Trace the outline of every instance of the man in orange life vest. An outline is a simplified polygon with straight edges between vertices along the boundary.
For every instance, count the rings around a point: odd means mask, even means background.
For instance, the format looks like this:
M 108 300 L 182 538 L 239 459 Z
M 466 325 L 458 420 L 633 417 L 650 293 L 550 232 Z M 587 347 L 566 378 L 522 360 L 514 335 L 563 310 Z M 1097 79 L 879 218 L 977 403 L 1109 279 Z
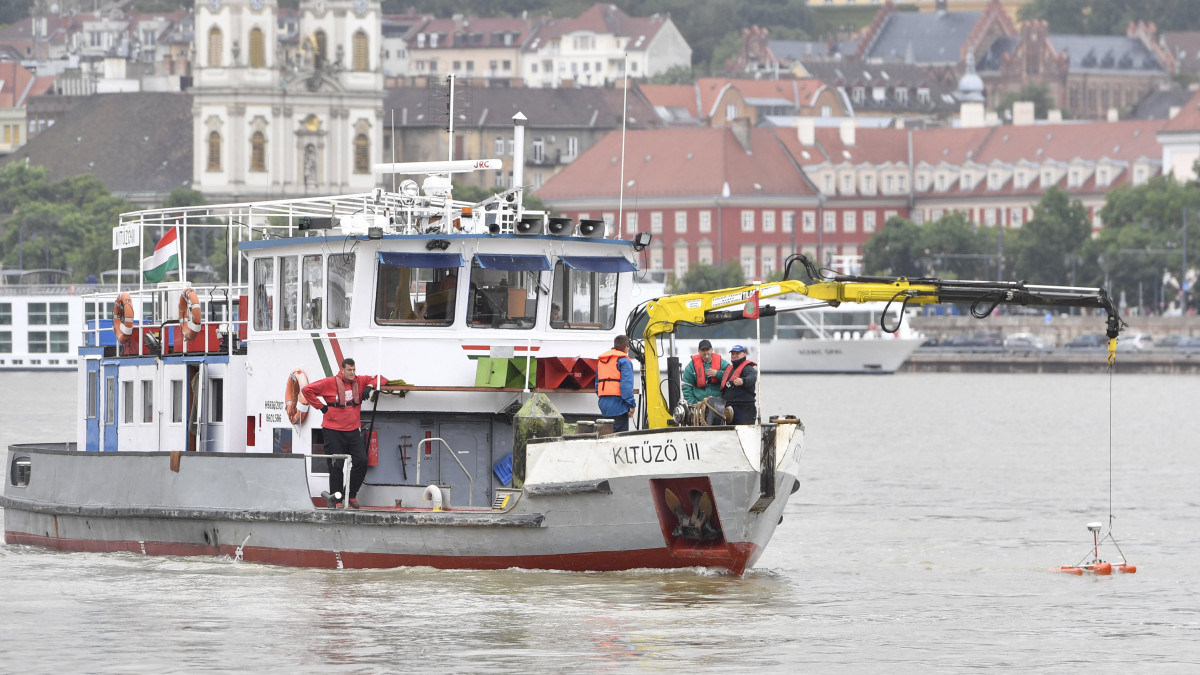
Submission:
M 613 432 L 627 431 L 629 427 L 629 417 L 637 406 L 633 394 L 633 372 L 632 363 L 627 355 L 629 341 L 626 335 L 618 335 L 614 340 L 614 347 L 599 356 L 598 360 L 597 379 L 597 392 L 599 399 L 599 408 L 603 416 L 614 419 Z
M 347 358 L 342 361 L 341 373 L 311 383 L 302 389 L 302 395 L 308 402 L 323 413 L 322 424 L 325 454 L 348 454 L 352 457 L 348 502 L 351 508 L 359 508 L 356 496 L 365 478 L 368 458 L 363 436 L 361 432 L 361 417 L 360 412 L 363 401 L 370 400 L 376 376 L 357 376 L 354 359 Z M 330 495 L 335 495 L 344 489 L 343 462 L 330 460 Z M 341 502 L 327 504 L 331 507 L 340 506 Z
M 714 353 L 710 340 L 704 339 L 699 342 L 698 353 L 692 356 L 682 375 L 682 393 L 688 405 L 694 405 L 711 396 L 720 396 L 720 380 L 723 368 L 720 355 Z
M 721 381 L 722 396 L 728 405 L 734 412 L 733 425 L 755 424 L 757 418 L 756 405 L 756 389 L 757 375 L 756 364 L 748 359 L 745 347 L 739 344 L 732 347 L 730 351 L 730 364 L 726 368 Z

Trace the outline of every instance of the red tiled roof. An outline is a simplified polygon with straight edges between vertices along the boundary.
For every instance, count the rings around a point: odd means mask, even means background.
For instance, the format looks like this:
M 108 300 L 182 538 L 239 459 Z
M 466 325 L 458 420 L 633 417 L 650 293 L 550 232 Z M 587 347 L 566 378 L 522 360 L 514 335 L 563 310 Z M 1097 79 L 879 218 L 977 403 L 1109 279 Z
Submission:
M 918 165 L 924 162 L 933 166 L 943 162 L 955 165 L 961 165 L 968 161 L 979 161 L 977 156 L 981 147 L 996 129 L 991 127 L 960 129 L 942 128 L 914 131 L 913 165 Z
M 907 162 L 908 131 L 903 129 L 858 128 L 855 132 L 855 146 L 847 146 L 842 142 L 839 128 L 823 127 L 815 130 L 816 146 L 803 146 L 799 140 L 796 130 L 789 128 L 779 128 L 778 133 L 782 141 L 797 162 L 804 166 L 815 166 L 827 160 L 834 165 L 849 163 L 855 165 L 866 162 L 877 165 Z M 805 157 L 806 152 L 811 156 Z
M 1023 159 L 1034 162 L 1042 162 L 1050 159 L 1065 162 L 1078 158 L 1087 161 L 1094 161 L 1103 158 L 1130 161 L 1143 157 L 1161 157 L 1162 151 L 1154 133 L 1164 128 L 1166 122 L 1159 120 L 1135 120 L 1130 121 L 1020 126 L 1005 126 L 997 129 L 973 158 L 977 162 L 985 164 L 995 161 L 1013 163 Z
M 464 46 L 485 47 L 505 46 L 490 43 L 492 32 L 515 32 L 521 35 L 510 47 L 517 48 L 531 30 L 531 22 L 521 18 L 505 17 L 492 17 L 486 18 L 468 17 L 464 20 L 458 21 L 448 18 L 440 18 L 429 20 L 420 28 L 420 32 L 447 35 L 446 39 L 438 44 L 438 48 L 460 48 Z M 468 33 L 479 33 L 485 38 L 480 45 L 464 45 L 456 44 L 456 38 Z
M 638 88 L 649 102 L 654 106 L 685 108 L 692 116 L 698 118 L 696 89 L 694 85 L 638 85 Z
M 613 3 L 596 3 L 577 18 L 553 19 L 542 23 L 534 34 L 542 46 L 548 41 L 571 33 L 585 31 L 601 34 L 610 34 L 630 38 L 629 50 L 643 50 L 666 22 L 666 17 L 657 14 L 647 17 L 630 17 Z M 526 50 L 533 49 L 532 45 L 526 45 Z M 637 38 L 644 38 L 639 45 Z
M 35 76 L 19 64 L 14 62 L 0 62 L 0 103 L 0 108 L 13 108 L 22 107 L 29 92 L 30 85 Z
M 1197 91 L 1195 95 L 1184 105 L 1178 114 L 1164 126 L 1161 130 L 1167 132 L 1190 131 L 1200 130 L 1200 91 Z
M 810 196 L 816 193 L 792 162 L 769 128 L 750 129 L 752 153 L 745 152 L 731 127 L 627 131 L 625 172 L 625 199 L 677 196 L 720 196 L 728 183 L 730 195 L 787 195 Z M 607 135 L 539 189 L 537 195 L 548 203 L 557 199 L 612 198 L 618 197 L 621 177 L 621 133 L 616 131 Z

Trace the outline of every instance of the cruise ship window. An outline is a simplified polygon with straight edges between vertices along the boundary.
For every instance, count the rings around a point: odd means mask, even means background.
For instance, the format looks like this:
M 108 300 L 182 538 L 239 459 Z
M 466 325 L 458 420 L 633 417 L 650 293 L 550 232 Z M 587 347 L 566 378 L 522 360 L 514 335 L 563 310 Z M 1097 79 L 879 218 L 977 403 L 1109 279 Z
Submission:
M 53 325 L 69 325 L 69 304 L 64 302 L 62 303 L 49 303 L 49 323 Z
M 298 262 L 296 256 L 280 257 L 280 330 L 296 330 L 298 325 L 297 307 L 298 295 Z
M 459 286 L 458 282 L 462 259 L 458 253 L 414 253 L 380 252 L 376 284 L 375 317 L 376 323 L 382 325 L 449 325 L 453 323 Z
M 0 331 L 0 353 L 12 353 L 12 333 L 9 331 Z
M 28 323 L 31 325 L 45 325 L 47 322 L 47 303 L 31 303 L 27 306 L 28 316 Z
M 172 423 L 183 423 L 183 380 L 171 380 L 171 419 Z
M 142 418 L 142 423 L 153 423 L 154 402 L 153 380 L 142 380 L 142 409 L 143 413 Z
M 469 325 L 476 327 L 487 327 L 509 329 L 531 329 L 535 322 L 538 297 L 542 285 L 540 281 L 541 272 L 551 268 L 545 255 L 490 255 L 478 254 L 472 261 L 469 291 Z
M 123 424 L 132 424 L 134 420 L 134 383 L 131 381 L 125 381 L 121 382 L 122 392 Z
M 615 326 L 616 312 L 616 296 L 620 273 L 636 270 L 632 263 L 621 257 L 590 257 L 573 256 L 560 259 L 555 265 L 551 295 L 551 308 L 550 327 L 556 329 L 595 330 L 610 330 Z
M 303 256 L 301 266 L 302 294 L 301 325 L 302 329 L 309 330 L 319 329 L 322 324 L 322 312 L 324 292 L 323 269 L 323 258 L 320 254 Z
M 48 348 L 47 333 L 44 331 L 38 331 L 34 332 L 29 332 L 27 337 L 28 343 L 28 351 L 31 353 L 48 353 Z
M 254 299 L 254 315 L 253 326 L 256 331 L 267 331 L 273 329 L 274 297 L 275 293 L 274 282 L 274 258 L 260 258 L 254 261 L 253 276 L 253 282 L 255 290 Z
M 50 331 L 50 353 L 69 353 L 69 331 Z
M 12 325 L 12 303 L 0 303 L 0 325 Z
M 355 257 L 354 253 L 338 253 L 329 256 L 328 283 L 328 328 L 345 328 L 349 326 L 353 292 Z

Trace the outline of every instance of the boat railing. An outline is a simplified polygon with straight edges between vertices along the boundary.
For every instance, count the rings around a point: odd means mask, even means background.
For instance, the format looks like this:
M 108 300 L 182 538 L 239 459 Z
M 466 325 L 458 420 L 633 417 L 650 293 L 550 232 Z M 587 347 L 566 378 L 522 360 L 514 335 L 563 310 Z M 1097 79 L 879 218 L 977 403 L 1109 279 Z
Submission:
M 416 480 L 418 485 L 421 483 L 420 472 L 420 460 L 422 447 L 428 444 L 432 444 L 433 440 L 441 443 L 444 450 L 448 451 L 450 456 L 460 467 L 468 479 L 470 490 L 468 496 L 468 506 L 473 508 L 474 481 L 470 473 L 456 455 L 456 453 L 445 439 L 438 437 L 425 438 L 419 442 L 416 450 L 418 459 Z
M 160 356 L 170 353 L 182 354 L 195 353 L 232 352 L 246 336 L 248 320 L 239 317 L 239 303 L 246 293 L 246 288 L 228 284 L 194 285 L 178 282 L 168 282 L 157 286 L 126 289 L 133 301 L 135 316 L 133 320 L 134 333 L 119 354 L 127 356 Z M 117 286 L 103 290 L 83 295 L 84 299 L 95 303 L 94 312 L 89 314 L 84 329 L 84 344 L 94 346 L 113 346 L 116 338 L 108 335 L 113 332 L 112 304 L 117 296 Z M 185 339 L 180 331 L 177 307 L 179 295 L 187 288 L 193 288 L 203 303 L 201 328 L 192 339 Z

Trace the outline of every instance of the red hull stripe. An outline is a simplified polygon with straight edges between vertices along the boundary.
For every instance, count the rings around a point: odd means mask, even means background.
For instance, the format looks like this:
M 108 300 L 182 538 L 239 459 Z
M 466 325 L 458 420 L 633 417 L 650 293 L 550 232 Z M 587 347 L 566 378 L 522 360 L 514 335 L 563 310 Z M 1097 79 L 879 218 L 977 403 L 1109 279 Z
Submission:
M 579 571 L 611 571 L 642 568 L 659 568 L 709 567 L 725 569 L 735 574 L 743 574 L 748 561 L 756 557 L 758 547 L 751 543 L 729 543 L 713 551 L 692 550 L 682 555 L 663 548 L 629 551 L 597 552 L 551 555 L 487 556 L 451 556 L 348 552 L 271 548 L 247 546 L 243 548 L 243 561 L 297 567 L 336 568 L 389 568 L 411 566 L 426 566 L 443 569 L 467 569 L 494 570 L 511 568 Z M 197 556 L 236 556 L 237 546 L 231 545 L 215 546 L 174 542 L 109 541 L 78 539 L 65 539 L 7 531 L 5 537 L 7 544 L 39 546 L 58 550 L 82 552 L 129 552 L 150 555 Z
M 336 371 L 340 370 L 343 359 L 343 355 L 338 341 L 336 337 L 336 333 L 329 333 L 330 344 L 335 356 L 336 362 L 334 370 Z

